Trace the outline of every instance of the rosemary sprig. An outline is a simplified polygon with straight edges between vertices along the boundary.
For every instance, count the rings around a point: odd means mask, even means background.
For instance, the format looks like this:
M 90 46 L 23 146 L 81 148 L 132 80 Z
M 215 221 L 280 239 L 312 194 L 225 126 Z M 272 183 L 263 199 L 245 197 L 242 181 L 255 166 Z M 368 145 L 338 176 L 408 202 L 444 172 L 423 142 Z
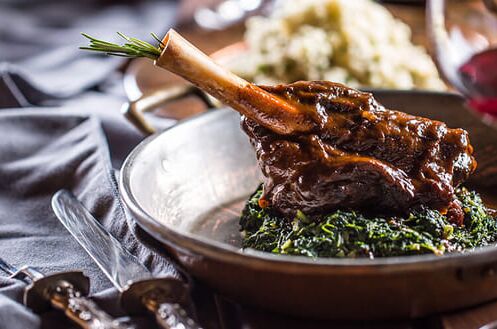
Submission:
M 126 36 L 123 33 L 117 32 L 118 35 L 123 38 L 127 42 L 121 45 L 97 39 L 87 34 L 82 33 L 83 36 L 90 40 L 89 46 L 85 47 L 80 47 L 80 49 L 105 53 L 108 55 L 126 57 L 132 58 L 143 57 L 149 58 L 155 60 L 160 56 L 163 49 L 164 49 L 164 45 L 160 39 L 153 33 L 151 33 L 152 37 L 157 41 L 157 45 L 155 46 L 147 42 L 131 37 Z

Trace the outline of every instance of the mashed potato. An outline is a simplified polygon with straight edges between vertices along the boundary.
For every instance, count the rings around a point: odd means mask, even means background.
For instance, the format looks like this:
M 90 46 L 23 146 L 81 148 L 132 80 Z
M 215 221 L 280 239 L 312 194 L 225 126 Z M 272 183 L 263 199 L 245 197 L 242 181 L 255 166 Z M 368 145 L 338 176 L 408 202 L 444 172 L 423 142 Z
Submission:
M 411 44 L 411 31 L 407 25 L 393 17 L 384 7 L 369 0 L 300 0 L 298 1 L 286 1 L 269 17 L 254 17 L 248 20 L 245 38 L 250 50 L 247 56 L 234 67 L 234 71 L 247 79 L 260 84 L 288 83 L 300 80 L 327 80 L 344 83 L 356 87 L 362 86 L 388 88 L 411 89 L 445 89 L 434 64 L 424 48 Z

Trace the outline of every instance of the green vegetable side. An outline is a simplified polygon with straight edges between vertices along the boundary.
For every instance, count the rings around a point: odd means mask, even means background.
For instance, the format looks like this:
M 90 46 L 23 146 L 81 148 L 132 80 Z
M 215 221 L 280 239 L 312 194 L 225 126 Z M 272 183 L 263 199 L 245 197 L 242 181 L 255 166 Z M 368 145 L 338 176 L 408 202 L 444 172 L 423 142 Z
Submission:
M 405 255 L 426 254 L 430 253 L 441 255 L 447 252 L 461 251 L 491 244 L 497 241 L 497 220 L 485 206 L 477 193 L 463 188 L 458 189 L 457 196 L 463 207 L 465 214 L 464 224 L 461 228 L 450 224 L 445 216 L 436 210 L 424 209 L 411 213 L 408 217 L 381 217 L 367 216 L 355 211 L 338 210 L 325 216 L 310 217 L 299 211 L 293 221 L 272 214 L 270 210 L 259 207 L 258 200 L 263 192 L 261 187 L 250 198 L 241 214 L 240 223 L 243 238 L 243 248 L 250 248 L 278 254 L 301 255 L 312 257 L 370 257 L 368 258 Z

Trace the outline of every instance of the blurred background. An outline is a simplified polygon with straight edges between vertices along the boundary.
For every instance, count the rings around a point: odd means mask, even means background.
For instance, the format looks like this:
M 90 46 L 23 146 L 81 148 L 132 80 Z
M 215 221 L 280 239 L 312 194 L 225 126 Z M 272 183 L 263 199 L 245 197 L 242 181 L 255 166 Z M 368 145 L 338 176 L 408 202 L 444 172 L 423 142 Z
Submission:
M 370 89 L 426 89 L 436 91 L 458 91 L 473 101 L 474 108 L 486 113 L 495 111 L 494 106 L 478 102 L 492 100 L 497 92 L 495 73 L 482 78 L 476 64 L 462 74 L 459 68 L 476 54 L 492 47 L 497 31 L 497 20 L 492 12 L 495 7 L 493 0 L 435 0 L 431 1 L 315 0 L 292 1 L 278 0 L 165 0 L 158 1 L 132 0 L 84 0 L 78 1 L 46 0 L 0 0 L 0 69 L 3 75 L 3 87 L 10 91 L 0 99 L 0 107 L 54 104 L 77 96 L 90 89 L 120 96 L 131 102 L 156 94 L 143 112 L 155 112 L 169 119 L 180 119 L 202 110 L 194 106 L 164 107 L 165 99 L 157 96 L 157 90 L 184 83 L 170 74 L 155 69 L 150 62 L 124 60 L 81 51 L 77 48 L 86 44 L 80 32 L 115 42 L 120 42 L 117 31 L 151 42 L 150 31 L 162 36 L 170 27 L 174 27 L 200 48 L 246 79 L 261 84 L 285 83 L 300 80 L 328 80 L 345 83 L 354 87 Z M 495 65 L 493 58 L 486 58 L 484 66 Z

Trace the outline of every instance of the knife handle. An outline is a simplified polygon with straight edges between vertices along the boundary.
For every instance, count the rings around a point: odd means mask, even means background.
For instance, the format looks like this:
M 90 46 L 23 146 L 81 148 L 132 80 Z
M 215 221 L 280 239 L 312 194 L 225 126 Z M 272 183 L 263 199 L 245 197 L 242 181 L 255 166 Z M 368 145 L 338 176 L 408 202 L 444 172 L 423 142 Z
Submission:
M 67 281 L 61 280 L 47 292 L 51 305 L 55 308 L 64 312 L 68 318 L 84 329 L 129 329 L 133 327 L 113 319 L 111 316 L 104 311 L 92 300 L 83 296 L 72 284 Z

